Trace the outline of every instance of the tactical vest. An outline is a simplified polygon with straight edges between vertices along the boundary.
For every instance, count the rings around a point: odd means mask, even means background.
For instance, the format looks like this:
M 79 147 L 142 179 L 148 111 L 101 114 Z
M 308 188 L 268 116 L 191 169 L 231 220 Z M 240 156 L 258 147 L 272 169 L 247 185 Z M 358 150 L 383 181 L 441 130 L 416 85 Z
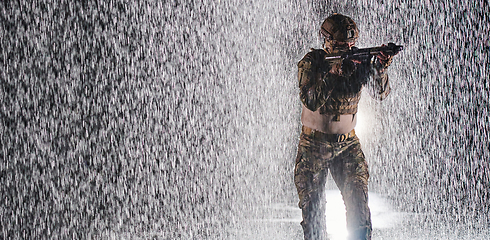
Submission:
M 331 83 L 339 83 L 334 88 L 324 105 L 319 108 L 319 114 L 331 114 L 336 116 L 335 121 L 340 121 L 340 115 L 347 115 L 356 114 L 358 109 L 358 104 L 360 100 L 361 96 L 361 92 L 363 85 L 364 81 L 360 81 L 353 76 L 344 77 L 340 76 L 334 76 L 330 75 L 330 78 L 333 78 Z
M 342 94 L 342 95 L 334 93 L 328 98 L 324 105 L 320 107 L 319 112 L 321 114 L 329 114 L 336 115 L 336 119 L 339 121 L 340 115 L 345 115 L 356 114 L 358 109 L 358 104 L 360 100 L 361 96 L 361 91 L 356 93 Z

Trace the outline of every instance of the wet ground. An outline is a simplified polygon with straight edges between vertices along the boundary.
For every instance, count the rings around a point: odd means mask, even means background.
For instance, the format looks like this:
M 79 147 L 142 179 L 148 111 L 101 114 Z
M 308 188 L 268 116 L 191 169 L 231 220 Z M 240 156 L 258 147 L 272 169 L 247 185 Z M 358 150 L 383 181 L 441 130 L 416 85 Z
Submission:
M 373 239 L 398 240 L 418 240 L 435 239 L 446 240 L 450 239 L 455 240 L 461 240 L 466 239 L 470 240 L 485 239 L 490 239 L 490 232 L 488 227 L 468 227 L 464 223 L 456 224 L 450 221 L 448 222 L 443 216 L 404 212 L 396 212 L 384 197 L 375 193 L 370 193 L 370 207 L 372 215 L 373 233 Z M 302 239 L 302 230 L 300 225 L 301 219 L 301 213 L 300 209 L 293 205 L 283 204 L 279 203 L 267 207 L 269 211 L 263 212 L 274 212 L 267 217 L 255 219 L 251 219 L 247 225 L 251 227 L 238 232 L 239 239 Z M 329 234 L 330 240 L 342 240 L 347 239 L 347 231 L 345 225 L 345 212 L 341 196 L 339 190 L 327 190 L 327 227 Z

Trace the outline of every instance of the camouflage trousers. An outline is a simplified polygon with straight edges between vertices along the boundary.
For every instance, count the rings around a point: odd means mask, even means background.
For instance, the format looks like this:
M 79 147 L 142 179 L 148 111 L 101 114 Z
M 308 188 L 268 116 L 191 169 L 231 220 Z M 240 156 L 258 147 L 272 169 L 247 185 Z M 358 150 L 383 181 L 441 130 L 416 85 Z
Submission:
M 349 239 L 371 239 L 371 233 L 372 229 L 370 211 L 368 205 L 368 191 L 367 187 L 369 175 L 368 168 L 364 155 L 361 149 L 359 140 L 355 134 L 339 142 L 326 140 L 317 134 L 311 133 L 307 134 L 303 128 L 299 143 L 294 174 L 294 179 L 297 189 L 300 201 L 299 206 L 302 210 L 303 221 L 301 222 L 304 232 L 305 240 L 318 239 L 327 239 L 326 226 L 326 208 L 325 188 L 326 178 L 329 170 L 342 195 L 346 209 L 347 228 L 349 232 Z

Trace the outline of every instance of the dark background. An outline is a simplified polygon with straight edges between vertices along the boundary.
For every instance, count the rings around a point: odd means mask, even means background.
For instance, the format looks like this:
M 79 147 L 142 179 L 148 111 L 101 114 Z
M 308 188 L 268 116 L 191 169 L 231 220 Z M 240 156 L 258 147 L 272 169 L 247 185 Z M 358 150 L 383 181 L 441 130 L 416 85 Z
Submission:
M 273 216 L 264 207 L 278 202 L 295 208 L 297 199 L 292 177 L 297 140 L 300 129 L 300 105 L 296 83 L 296 63 L 312 47 L 321 48 L 318 28 L 324 18 L 335 11 L 350 16 L 357 22 L 360 32 L 359 47 L 370 47 L 393 41 L 406 47 L 397 57 L 389 70 L 393 91 L 387 101 L 377 102 L 364 95 L 360 107 L 358 132 L 371 169 L 370 190 L 385 196 L 398 211 L 443 216 L 443 225 L 456 227 L 460 223 L 468 228 L 488 227 L 490 198 L 489 99 L 489 1 L 385 1 L 327 2 L 285 1 L 187 1 L 1 1 L 0 6 L 0 197 L 0 238 L 33 239 L 81 238 L 236 239 L 259 238 L 267 232 L 280 232 L 290 239 L 285 231 L 300 231 L 299 223 L 294 225 L 297 229 L 285 230 L 279 225 L 272 229 L 257 229 L 247 220 Z M 437 226 L 424 218 L 429 229 Z

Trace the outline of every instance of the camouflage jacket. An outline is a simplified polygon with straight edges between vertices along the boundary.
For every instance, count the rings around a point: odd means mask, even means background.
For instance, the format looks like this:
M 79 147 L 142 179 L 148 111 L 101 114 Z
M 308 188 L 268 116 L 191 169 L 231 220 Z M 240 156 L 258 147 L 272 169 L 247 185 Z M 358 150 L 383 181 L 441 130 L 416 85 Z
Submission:
M 311 49 L 298 64 L 298 75 L 301 100 L 305 106 L 312 111 L 319 110 L 321 114 L 329 113 L 337 115 L 348 114 L 355 114 L 357 111 L 357 106 L 360 99 L 362 87 L 366 86 L 371 96 L 376 99 L 382 100 L 386 98 L 390 91 L 388 76 L 385 71 L 391 62 L 391 59 L 382 65 L 375 57 L 363 61 L 359 64 L 348 61 L 343 61 L 340 75 L 330 73 L 334 62 L 324 60 L 325 51 L 321 49 Z

